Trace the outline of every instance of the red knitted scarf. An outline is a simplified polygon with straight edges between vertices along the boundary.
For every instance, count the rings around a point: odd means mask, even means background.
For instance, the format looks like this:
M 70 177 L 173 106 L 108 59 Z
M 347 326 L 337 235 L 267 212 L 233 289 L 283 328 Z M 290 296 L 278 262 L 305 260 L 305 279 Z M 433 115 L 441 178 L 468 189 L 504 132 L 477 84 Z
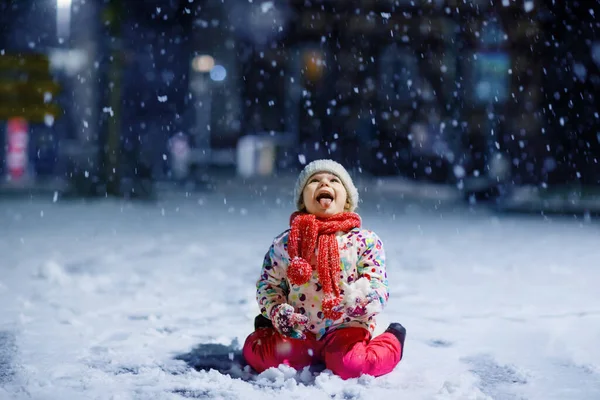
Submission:
M 288 253 L 291 260 L 287 274 L 289 281 L 295 285 L 301 285 L 307 283 L 312 275 L 312 268 L 309 262 L 318 247 L 318 254 L 316 270 L 325 296 L 321 307 L 326 318 L 335 320 L 340 318 L 342 314 L 332 309 L 341 303 L 340 291 L 338 283 L 340 268 L 340 259 L 338 246 L 335 233 L 340 231 L 345 232 L 361 226 L 361 220 L 358 214 L 350 212 L 340 213 L 327 218 L 318 218 L 312 214 L 296 212 L 291 215 L 290 222 L 291 228 L 288 241 Z

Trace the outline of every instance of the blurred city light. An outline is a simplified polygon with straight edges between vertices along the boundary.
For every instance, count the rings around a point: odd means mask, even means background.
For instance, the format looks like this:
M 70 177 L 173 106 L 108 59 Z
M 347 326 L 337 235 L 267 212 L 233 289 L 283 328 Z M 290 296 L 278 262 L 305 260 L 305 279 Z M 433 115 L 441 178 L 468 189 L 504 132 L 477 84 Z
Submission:
M 225 80 L 226 76 L 227 76 L 227 72 L 224 66 L 220 65 L 215 65 L 210 71 L 210 77 L 213 81 L 217 81 L 217 82 Z
M 201 55 L 193 58 L 192 64 L 192 68 L 197 72 L 210 72 L 215 65 L 215 61 L 213 57 L 209 55 Z

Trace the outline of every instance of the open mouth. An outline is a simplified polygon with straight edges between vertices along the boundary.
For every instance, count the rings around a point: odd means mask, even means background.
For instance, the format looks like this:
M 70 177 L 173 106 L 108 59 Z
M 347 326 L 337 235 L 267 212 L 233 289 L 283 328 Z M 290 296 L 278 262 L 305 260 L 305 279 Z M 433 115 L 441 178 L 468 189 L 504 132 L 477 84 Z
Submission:
M 319 194 L 318 194 L 316 198 L 317 202 L 324 208 L 328 208 L 334 200 L 333 195 L 327 192 L 323 192 Z

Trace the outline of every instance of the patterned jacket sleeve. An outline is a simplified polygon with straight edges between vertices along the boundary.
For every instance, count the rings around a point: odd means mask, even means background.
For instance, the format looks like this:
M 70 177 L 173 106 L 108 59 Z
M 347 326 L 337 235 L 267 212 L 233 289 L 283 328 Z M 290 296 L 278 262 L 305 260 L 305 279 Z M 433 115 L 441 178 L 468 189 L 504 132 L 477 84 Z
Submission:
M 277 243 L 274 242 L 265 256 L 263 263 L 260 277 L 256 285 L 257 288 L 256 297 L 262 315 L 268 318 L 271 310 L 274 306 L 282 303 L 286 303 L 289 290 L 286 278 L 286 272 L 283 264 L 283 260 L 279 254 Z
M 378 235 L 371 231 L 366 231 L 363 238 L 360 243 L 361 249 L 358 260 L 357 267 L 359 278 L 366 277 L 370 282 L 371 288 L 377 293 L 382 308 L 386 305 L 389 298 L 388 283 L 385 260 L 385 253 L 383 244 Z

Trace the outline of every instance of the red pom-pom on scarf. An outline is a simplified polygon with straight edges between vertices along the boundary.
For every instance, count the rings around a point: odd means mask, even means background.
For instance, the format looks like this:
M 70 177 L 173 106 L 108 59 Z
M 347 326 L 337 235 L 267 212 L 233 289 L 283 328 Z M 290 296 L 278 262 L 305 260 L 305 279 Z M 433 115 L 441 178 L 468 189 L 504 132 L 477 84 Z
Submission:
M 287 271 L 287 276 L 290 282 L 295 285 L 302 285 L 308 282 L 312 275 L 312 267 L 304 258 L 296 257 L 292 259 Z

